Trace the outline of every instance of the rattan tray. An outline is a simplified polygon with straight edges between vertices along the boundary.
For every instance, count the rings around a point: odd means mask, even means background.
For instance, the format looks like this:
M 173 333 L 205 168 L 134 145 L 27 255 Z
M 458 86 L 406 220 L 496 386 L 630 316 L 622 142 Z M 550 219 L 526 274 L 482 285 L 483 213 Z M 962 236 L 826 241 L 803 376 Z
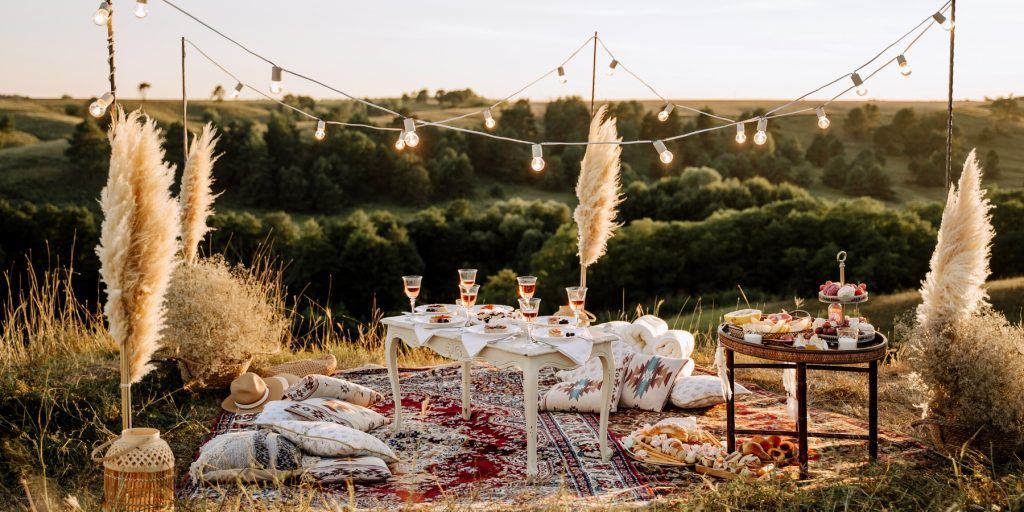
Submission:
M 819 364 L 849 364 L 864 363 L 884 358 L 888 349 L 887 337 L 876 331 L 874 342 L 851 350 L 819 350 L 790 347 L 781 347 L 761 345 L 755 345 L 730 335 L 725 329 L 724 324 L 720 324 L 718 331 L 719 341 L 724 346 L 738 353 L 768 360 L 784 362 Z

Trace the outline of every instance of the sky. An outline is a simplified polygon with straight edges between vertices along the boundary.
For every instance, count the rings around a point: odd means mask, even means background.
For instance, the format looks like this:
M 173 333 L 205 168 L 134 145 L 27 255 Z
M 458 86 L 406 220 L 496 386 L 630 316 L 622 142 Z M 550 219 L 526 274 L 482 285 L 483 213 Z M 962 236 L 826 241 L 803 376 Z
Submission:
M 406 91 L 469 88 L 489 98 L 506 96 L 557 65 L 596 31 L 618 59 L 669 99 L 793 99 L 857 67 L 943 5 L 941 0 L 863 0 L 593 1 L 516 0 L 509 1 L 217 0 L 173 0 L 176 4 L 277 63 L 358 97 L 397 96 Z M 0 74 L 0 93 L 41 97 L 95 97 L 107 91 L 105 30 L 90 22 L 98 0 L 47 0 L 6 3 L 0 38 L 4 70 Z M 115 0 L 117 82 L 122 97 L 137 97 L 136 84 L 150 82 L 150 98 L 181 98 L 181 37 L 185 36 L 248 83 L 267 89 L 270 67 L 158 0 L 150 0 L 150 14 L 140 21 L 133 16 L 134 0 Z M 957 5 L 955 98 L 972 99 L 1024 92 L 1024 4 L 1017 0 L 977 0 Z M 934 26 L 906 54 L 914 73 L 905 79 L 891 66 L 868 81 L 869 99 L 942 99 L 946 96 L 949 34 Z M 521 95 L 538 101 L 566 95 L 589 96 L 592 51 L 589 46 L 565 66 L 569 81 L 563 85 L 550 76 Z M 605 75 L 610 58 L 599 49 L 597 91 L 598 99 L 656 99 L 647 88 L 621 71 L 610 77 Z M 218 83 L 230 90 L 235 82 L 189 48 L 187 70 L 189 97 L 206 98 Z M 339 94 L 286 75 L 286 91 L 321 98 L 339 98 Z

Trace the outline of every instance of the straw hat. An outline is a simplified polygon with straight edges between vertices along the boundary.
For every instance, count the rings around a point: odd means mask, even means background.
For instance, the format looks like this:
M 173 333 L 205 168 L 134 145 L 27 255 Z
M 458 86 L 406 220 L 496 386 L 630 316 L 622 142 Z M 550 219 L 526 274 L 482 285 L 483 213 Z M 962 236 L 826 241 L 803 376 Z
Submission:
M 226 411 L 245 414 L 260 412 L 268 401 L 280 400 L 289 384 L 286 377 L 276 376 L 264 379 L 254 373 L 246 372 L 235 379 L 230 385 L 231 393 L 222 403 L 222 408 Z

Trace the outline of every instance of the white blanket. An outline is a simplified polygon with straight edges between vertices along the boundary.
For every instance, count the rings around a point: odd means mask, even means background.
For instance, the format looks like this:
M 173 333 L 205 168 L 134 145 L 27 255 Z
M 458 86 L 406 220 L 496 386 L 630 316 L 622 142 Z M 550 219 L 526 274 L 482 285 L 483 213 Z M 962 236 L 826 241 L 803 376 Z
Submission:
M 670 358 L 689 358 L 692 354 L 695 344 L 695 340 L 692 334 L 686 331 L 678 330 L 668 330 L 663 334 L 654 339 L 653 343 L 646 345 L 643 353 Z
M 596 334 L 603 332 L 619 336 L 620 340 L 614 341 L 612 345 L 616 368 L 621 367 L 626 356 L 633 353 L 641 353 L 657 355 L 670 358 L 685 359 L 691 356 L 695 345 L 694 336 L 688 332 L 679 330 L 669 330 L 666 322 L 653 315 L 646 315 L 639 318 L 633 323 L 614 321 L 591 327 L 592 332 Z M 578 369 L 560 371 L 555 374 L 559 381 L 577 381 L 584 378 L 598 379 L 602 378 L 600 361 L 595 358 L 590 360 Z

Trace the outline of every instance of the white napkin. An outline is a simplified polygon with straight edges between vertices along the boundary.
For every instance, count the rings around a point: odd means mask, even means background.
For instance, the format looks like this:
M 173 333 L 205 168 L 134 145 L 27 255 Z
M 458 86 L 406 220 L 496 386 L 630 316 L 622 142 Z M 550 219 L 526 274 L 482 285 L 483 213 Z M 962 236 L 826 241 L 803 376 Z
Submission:
M 796 370 L 791 368 L 784 370 L 782 376 L 783 385 L 787 393 L 787 398 L 786 407 L 788 415 L 795 420 L 798 418 L 799 406 L 799 402 L 796 395 Z
M 414 327 L 414 331 L 416 339 L 411 341 L 411 344 L 417 347 L 421 347 L 425 345 L 430 338 L 440 332 L 457 332 L 457 330 L 461 329 L 461 326 L 456 326 L 448 328 L 430 328 L 420 324 L 416 324 Z
M 715 365 L 718 377 L 721 383 L 722 393 L 723 398 L 728 400 L 733 395 L 729 385 L 729 375 L 723 346 L 719 343 L 716 349 L 715 356 Z
M 574 362 L 579 365 L 583 365 L 591 356 L 593 341 L 589 336 L 579 336 L 571 338 L 551 344 L 557 351 L 568 357 Z
M 469 358 L 475 357 L 488 343 L 506 338 L 510 335 L 506 333 L 498 334 L 483 334 L 468 332 L 463 332 L 461 339 L 465 350 Z

